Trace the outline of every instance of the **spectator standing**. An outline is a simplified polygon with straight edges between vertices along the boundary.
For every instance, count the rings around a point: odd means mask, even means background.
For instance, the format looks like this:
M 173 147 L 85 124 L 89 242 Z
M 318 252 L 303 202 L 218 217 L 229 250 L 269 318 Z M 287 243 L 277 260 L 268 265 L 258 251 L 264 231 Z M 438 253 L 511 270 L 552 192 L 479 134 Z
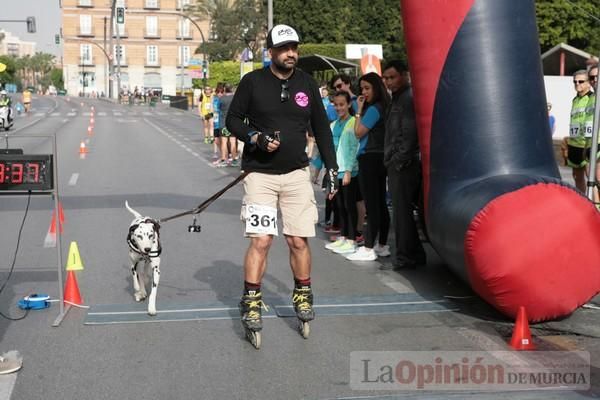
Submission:
M 231 85 L 225 83 L 224 88 L 224 94 L 220 99 L 220 112 L 221 142 L 220 146 L 221 152 L 221 160 L 226 160 L 228 166 L 239 167 L 237 148 L 237 141 L 236 137 L 231 135 L 231 133 L 226 127 L 225 123 L 230 106 L 233 99 L 233 91 Z
M 576 187 L 584 194 L 586 191 L 586 167 L 589 162 L 589 158 L 588 154 L 591 145 L 595 99 L 595 96 L 591 89 L 587 70 L 578 70 L 573 76 L 573 83 L 577 94 L 572 101 L 569 138 L 566 139 L 567 149 L 567 165 L 572 168 Z
M 201 116 L 203 120 L 204 138 L 204 144 L 212 144 L 214 141 L 214 133 L 213 118 L 214 114 L 212 98 L 212 88 L 208 86 L 204 88 L 203 94 L 201 94 L 199 111 Z
M 552 136 L 553 136 L 556 130 L 556 120 L 555 116 L 551 113 L 552 107 L 552 103 L 548 102 L 547 104 L 547 108 L 548 114 L 549 124 L 551 135 Z
M 306 133 L 311 127 L 320 153 L 330 177 L 329 196 L 333 198 L 337 189 L 337 167 L 331 133 L 317 84 L 311 76 L 297 69 L 299 36 L 292 27 L 285 25 L 276 25 L 267 34 L 267 47 L 271 62 L 269 67 L 248 73 L 242 78 L 229 110 L 226 123 L 228 129 L 239 139 L 245 142 L 242 158 L 242 169 L 251 173 L 245 178 L 242 217 L 245 222 L 245 235 L 251 239 L 244 261 L 244 290 L 241 300 L 242 322 L 247 329 L 255 332 L 262 330 L 261 306 L 262 302 L 261 283 L 266 270 L 268 252 L 277 233 L 277 206 L 281 212 L 283 231 L 290 253 L 290 264 L 294 278 L 293 305 L 299 319 L 306 322 L 313 319 L 311 279 L 311 255 L 307 238 L 314 236 L 318 214 L 308 167 L 309 160 L 306 151 Z M 267 222 L 266 226 L 255 222 L 263 220 Z
M 597 102 L 598 90 L 598 80 L 599 68 L 598 64 L 590 67 L 588 71 L 588 78 L 593 89 L 595 94 L 594 98 Z M 600 196 L 599 191 L 598 182 L 600 178 L 600 153 L 598 151 L 596 161 L 596 171 L 595 175 L 596 179 L 596 186 L 594 189 L 594 202 L 600 211 Z M 594 133 L 599 136 L 600 132 Z M 594 106 L 595 108 L 595 101 Z
M 364 246 L 359 247 L 355 253 L 348 255 L 347 259 L 354 261 L 374 261 L 378 256 L 385 257 L 390 255 L 389 248 L 387 244 L 390 220 L 386 199 L 386 169 L 383 162 L 385 127 L 384 114 L 391 100 L 380 77 L 375 73 L 369 73 L 362 76 L 359 80 L 362 95 L 357 98 L 358 110 L 356 114 L 355 133 L 360 141 L 358 155 L 359 167 L 359 182 L 365 203 L 368 220 Z
M 354 113 L 358 111 L 357 97 L 352 90 L 352 80 L 347 74 L 340 74 L 334 75 L 330 81 L 330 86 L 336 91 L 346 91 L 350 96 Z M 360 187 L 360 184 L 357 188 L 357 208 L 358 212 L 357 229 L 357 241 L 360 245 L 364 244 L 363 232 L 362 232 L 365 221 L 366 211 Z
M 32 95 L 31 90 L 30 92 L 28 88 L 25 88 L 22 94 L 22 102 L 24 106 L 25 112 L 26 114 L 29 113 L 31 107 Z
M 221 143 L 220 112 L 220 99 L 224 93 L 224 89 L 223 84 L 219 83 L 215 89 L 215 93 L 212 97 L 213 123 L 213 135 L 214 139 L 212 145 L 213 143 L 213 166 L 219 167 L 223 167 L 227 166 L 226 158 L 223 162 L 219 159 L 220 147 Z
M 324 86 L 320 88 L 320 89 L 323 105 L 326 111 L 327 115 L 328 118 L 330 122 L 337 120 L 338 116 L 334 107 L 330 99 L 329 94 L 328 88 Z
M 359 143 L 354 132 L 355 119 L 352 115 L 352 105 L 349 93 L 342 91 L 337 91 L 333 97 L 333 103 L 339 118 L 330 125 L 334 137 L 339 136 L 336 152 L 336 157 L 339 169 L 338 177 L 341 182 L 340 191 L 335 197 L 338 205 L 337 209 L 340 216 L 341 226 L 341 235 L 335 242 L 327 244 L 326 248 L 338 254 L 350 254 L 356 252 L 356 231 L 357 217 L 356 196 L 358 184 L 358 167 L 357 154 Z
M 391 195 L 393 223 L 395 234 L 395 252 L 392 264 L 393 269 L 413 268 L 426 263 L 426 256 L 419 237 L 413 213 L 415 206 L 420 200 L 422 174 L 417 129 L 412 90 L 407 65 L 400 61 L 391 61 L 385 67 L 383 73 L 383 80 L 392 94 L 392 100 L 386 116 L 384 151 L 384 163 L 387 169 L 389 190 Z M 381 268 L 387 269 L 387 265 Z

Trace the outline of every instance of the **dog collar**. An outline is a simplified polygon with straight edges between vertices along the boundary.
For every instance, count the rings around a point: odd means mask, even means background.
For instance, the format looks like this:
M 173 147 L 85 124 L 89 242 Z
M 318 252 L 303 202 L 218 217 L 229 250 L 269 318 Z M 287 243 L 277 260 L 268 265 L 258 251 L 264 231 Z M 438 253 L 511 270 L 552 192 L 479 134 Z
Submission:
M 159 242 L 158 249 L 154 251 L 150 251 L 149 253 L 145 253 L 141 251 L 131 239 L 131 235 L 128 235 L 127 239 L 127 243 L 130 249 L 136 253 L 139 254 L 144 257 L 153 258 L 160 256 L 161 252 L 162 252 L 162 248 Z

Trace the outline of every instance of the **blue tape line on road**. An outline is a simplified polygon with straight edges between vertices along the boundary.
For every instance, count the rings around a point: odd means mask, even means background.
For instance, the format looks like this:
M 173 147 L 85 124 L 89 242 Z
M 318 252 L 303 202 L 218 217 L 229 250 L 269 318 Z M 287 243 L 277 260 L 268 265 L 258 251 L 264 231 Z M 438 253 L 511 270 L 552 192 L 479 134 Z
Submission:
M 87 314 L 84 324 L 89 325 L 163 322 L 227 319 L 240 319 L 237 305 L 238 301 L 232 298 L 231 302 L 210 302 L 190 305 L 172 304 L 157 304 L 158 311 L 157 315 L 152 317 L 148 315 L 145 303 L 97 305 L 91 307 Z M 414 293 L 403 293 L 405 294 L 353 296 L 318 296 L 314 308 L 319 316 L 341 316 L 354 315 L 358 316 L 371 315 L 458 311 L 450 301 L 438 297 L 429 299 Z M 264 297 L 264 301 L 269 306 L 269 310 L 263 310 L 263 318 L 290 317 L 296 317 L 290 299 Z

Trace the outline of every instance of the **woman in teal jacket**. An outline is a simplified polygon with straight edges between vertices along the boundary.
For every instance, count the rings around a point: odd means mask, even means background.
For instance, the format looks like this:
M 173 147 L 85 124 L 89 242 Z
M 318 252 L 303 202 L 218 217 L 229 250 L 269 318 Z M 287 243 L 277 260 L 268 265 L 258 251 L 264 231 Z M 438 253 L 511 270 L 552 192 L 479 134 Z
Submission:
M 339 169 L 338 177 L 341 181 L 340 190 L 335 199 L 337 203 L 341 222 L 341 234 L 338 240 L 325 246 L 337 254 L 350 254 L 356 251 L 356 228 L 358 215 L 356 206 L 358 186 L 358 167 L 357 154 L 359 146 L 359 141 L 356 137 L 354 131 L 355 119 L 352 115 L 352 104 L 350 96 L 347 92 L 339 91 L 334 94 L 333 103 L 339 119 L 331 123 L 331 128 L 334 138 L 339 138 L 336 148 L 336 155 Z

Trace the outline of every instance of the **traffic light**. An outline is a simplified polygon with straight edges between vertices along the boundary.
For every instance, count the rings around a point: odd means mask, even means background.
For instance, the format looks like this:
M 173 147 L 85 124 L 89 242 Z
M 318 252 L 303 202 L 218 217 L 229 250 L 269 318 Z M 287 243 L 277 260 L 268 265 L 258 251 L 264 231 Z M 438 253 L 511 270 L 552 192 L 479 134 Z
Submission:
M 208 69 L 208 62 L 207 60 L 203 60 L 202 63 L 202 68 L 203 76 L 206 77 L 207 77 Z
M 55 34 L 55 44 L 60 44 L 60 36 L 59 34 Z
M 35 17 L 27 17 L 26 21 L 27 25 L 27 32 L 30 33 L 36 33 L 36 24 Z
M 122 7 L 118 7 L 117 10 L 117 23 L 122 24 L 124 23 L 125 15 L 125 9 Z

